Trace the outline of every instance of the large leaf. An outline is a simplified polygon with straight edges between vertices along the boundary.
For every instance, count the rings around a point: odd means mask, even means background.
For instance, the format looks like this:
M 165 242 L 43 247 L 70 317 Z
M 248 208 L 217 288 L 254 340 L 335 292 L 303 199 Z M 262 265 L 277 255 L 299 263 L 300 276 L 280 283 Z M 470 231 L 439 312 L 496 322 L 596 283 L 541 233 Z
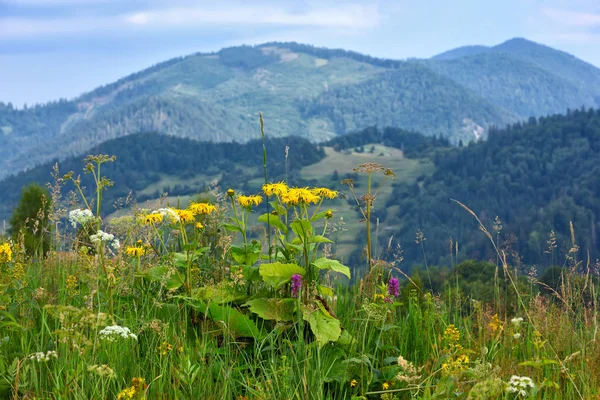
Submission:
M 288 230 L 288 229 L 278 216 L 267 213 L 258 217 L 258 221 L 262 222 L 267 223 L 277 228 L 281 231 L 287 234 Z
M 279 262 L 271 263 L 260 264 L 259 271 L 263 279 L 263 281 L 271 285 L 276 289 L 280 287 L 284 284 L 290 281 L 291 277 L 296 274 L 304 276 L 305 272 L 305 269 L 295 264 L 285 264 Z
M 351 277 L 349 268 L 338 261 L 325 258 L 321 258 L 314 261 L 313 265 L 319 269 L 324 270 L 322 269 L 327 269 L 343 274 L 349 278 Z
M 341 337 L 341 325 L 339 320 L 333 317 L 317 302 L 318 308 L 314 310 L 310 310 L 304 306 L 303 311 L 303 317 L 309 324 L 319 346 L 321 347 L 330 342 L 335 342 Z
M 167 266 L 158 266 L 146 270 L 140 271 L 135 275 L 146 279 L 164 284 L 165 288 L 169 290 L 176 289 L 182 286 L 183 282 L 180 275 L 178 274 L 176 270 Z
M 236 232 L 243 233 L 242 229 L 237 225 L 233 224 L 222 224 L 222 228 L 223 227 L 228 231 L 232 232 Z
M 296 300 L 291 298 L 279 299 L 260 298 L 258 299 L 250 300 L 244 304 L 244 305 L 249 307 L 250 311 L 256 314 L 260 317 L 267 320 L 284 321 L 293 321 L 294 317 L 293 315 L 295 310 Z
M 251 337 L 256 339 L 260 339 L 264 337 L 264 333 L 260 331 L 254 322 L 246 315 L 235 309 L 228 306 L 224 306 L 214 303 L 210 303 L 208 307 L 208 312 L 209 316 L 213 321 L 222 326 L 225 331 L 236 337 Z
M 303 220 L 296 220 L 290 223 L 290 227 L 295 234 L 304 241 L 305 238 L 309 238 L 312 234 L 313 230 L 312 226 L 309 221 Z
M 211 286 L 205 286 L 192 290 L 192 297 L 201 300 L 206 300 L 220 304 L 243 300 L 247 298 L 247 294 L 236 289 L 226 284 L 221 285 Z
M 333 241 L 321 235 L 316 235 L 312 238 L 311 242 L 314 243 L 333 243 Z
M 259 242 L 253 243 L 249 243 L 244 246 L 231 246 L 231 254 L 235 261 L 240 264 L 247 265 L 252 265 L 257 262 L 260 256 L 261 252 L 261 246 Z

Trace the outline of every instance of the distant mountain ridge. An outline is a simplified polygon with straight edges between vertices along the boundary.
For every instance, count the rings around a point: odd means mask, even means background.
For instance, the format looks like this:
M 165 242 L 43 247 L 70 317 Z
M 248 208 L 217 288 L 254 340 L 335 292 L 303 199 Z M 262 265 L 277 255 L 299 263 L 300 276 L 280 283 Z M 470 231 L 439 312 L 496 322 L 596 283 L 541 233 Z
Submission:
M 489 126 L 501 126 L 534 116 L 565 112 L 569 108 L 600 106 L 600 70 L 566 53 L 522 39 L 513 39 L 494 47 L 472 46 L 452 50 L 428 60 L 402 61 L 376 58 L 349 51 L 327 49 L 294 43 L 275 43 L 227 48 L 215 53 L 198 53 L 166 61 L 84 94 L 73 100 L 63 100 L 20 110 L 0 102 L 0 134 L 4 143 L 0 148 L 0 179 L 49 160 L 82 155 L 92 148 L 108 140 L 141 132 L 153 131 L 178 137 L 217 142 L 245 142 L 257 136 L 257 112 L 264 112 L 268 134 L 273 137 L 296 135 L 317 142 L 372 125 L 393 126 L 430 135 L 444 135 L 454 143 L 465 142 L 485 136 Z

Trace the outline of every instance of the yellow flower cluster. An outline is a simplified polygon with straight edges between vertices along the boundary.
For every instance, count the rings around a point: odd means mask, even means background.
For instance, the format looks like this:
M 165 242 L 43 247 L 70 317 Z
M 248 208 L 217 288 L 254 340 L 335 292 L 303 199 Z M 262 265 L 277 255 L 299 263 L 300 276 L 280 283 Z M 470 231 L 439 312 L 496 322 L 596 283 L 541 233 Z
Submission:
M 66 280 L 66 287 L 68 292 L 70 296 L 72 296 L 77 293 L 77 288 L 79 284 L 77 277 L 73 275 L 69 275 Z
M 13 280 L 18 281 L 23 281 L 23 284 L 25 284 L 24 279 L 26 274 L 22 263 L 18 262 L 14 265 L 12 272 L 12 276 Z
M 488 326 L 493 333 L 503 330 L 503 324 L 502 322 L 499 318 L 497 314 L 495 314 L 491 319 Z
M 329 189 L 325 188 L 314 188 L 312 191 L 317 195 L 325 198 L 332 199 L 336 198 L 338 194 L 338 192 L 337 191 L 333 191 Z
M 248 196 L 240 195 L 237 199 L 238 203 L 243 207 L 248 207 L 254 205 L 258 206 L 262 201 L 263 200 L 262 196 L 258 195 L 252 196 Z
M 143 395 L 145 390 L 147 386 L 144 378 L 133 377 L 132 381 L 132 385 L 129 387 L 122 390 L 117 396 L 117 400 L 123 400 L 140 399 L 144 399 Z
M 207 203 L 192 203 L 188 208 L 188 210 L 192 212 L 195 215 L 206 215 L 210 214 L 215 211 L 216 211 L 216 207 L 214 205 Z
M 9 244 L 7 243 L 2 243 L 4 244 L 0 244 L 0 263 L 10 262 L 12 258 L 12 250 Z
M 165 355 L 172 350 L 173 346 L 169 343 L 164 341 L 158 346 L 158 350 L 160 354 L 164 356 Z
M 289 205 L 306 204 L 317 204 L 322 198 L 333 199 L 338 196 L 338 192 L 325 188 L 290 188 L 283 182 L 279 182 L 277 183 L 271 183 L 263 185 L 262 189 L 265 195 L 269 196 L 274 195 L 278 196 L 283 204 Z
M 450 375 L 459 373 L 467 369 L 469 361 L 469 357 L 466 355 L 460 355 L 453 359 L 452 359 L 445 363 L 442 363 L 442 372 L 445 374 L 450 374 Z
M 444 338 L 447 342 L 451 343 L 458 342 L 460 339 L 460 331 L 456 328 L 454 324 L 449 324 L 446 328 L 444 332 Z

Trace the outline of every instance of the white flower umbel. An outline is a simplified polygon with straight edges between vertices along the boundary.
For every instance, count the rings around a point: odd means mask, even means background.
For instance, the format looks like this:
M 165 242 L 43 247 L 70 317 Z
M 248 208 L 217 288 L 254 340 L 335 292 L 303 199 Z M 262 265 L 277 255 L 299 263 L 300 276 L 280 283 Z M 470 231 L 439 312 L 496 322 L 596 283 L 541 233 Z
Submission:
M 521 334 L 519 333 L 514 333 L 513 336 L 514 339 L 517 340 L 521 337 Z
M 523 322 L 523 318 L 519 317 L 517 318 L 515 318 L 511 319 L 511 324 L 516 327 L 517 327 Z
M 79 223 L 79 225 L 84 225 L 94 220 L 95 217 L 91 211 L 87 209 L 76 209 L 69 212 L 69 220 L 75 229 Z
M 37 352 L 30 355 L 29 358 L 30 360 L 34 360 L 40 363 L 42 362 L 46 362 L 50 361 L 50 359 L 54 358 L 58 358 L 56 351 L 49 351 L 45 353 L 41 352 Z
M 517 394 L 517 396 L 525 397 L 529 395 L 528 390 L 536 388 L 532 379 L 528 377 L 524 377 L 513 375 L 510 379 L 508 383 L 506 388 L 507 392 Z
M 97 230 L 96 234 L 90 235 L 90 240 L 93 244 L 97 244 L 104 243 L 111 247 L 112 249 L 116 250 L 120 248 L 120 243 L 118 239 L 116 239 L 114 235 L 105 232 L 101 230 Z
M 159 213 L 163 216 L 163 220 L 167 220 L 167 219 L 174 223 L 178 223 L 180 219 L 178 215 L 173 209 L 169 208 L 161 208 L 152 212 L 153 213 Z
M 103 329 L 99 332 L 99 339 L 108 341 L 112 342 L 120 338 L 125 339 L 133 339 L 137 341 L 137 336 L 131 332 L 129 328 L 116 325 L 111 325 L 113 326 L 108 326 Z

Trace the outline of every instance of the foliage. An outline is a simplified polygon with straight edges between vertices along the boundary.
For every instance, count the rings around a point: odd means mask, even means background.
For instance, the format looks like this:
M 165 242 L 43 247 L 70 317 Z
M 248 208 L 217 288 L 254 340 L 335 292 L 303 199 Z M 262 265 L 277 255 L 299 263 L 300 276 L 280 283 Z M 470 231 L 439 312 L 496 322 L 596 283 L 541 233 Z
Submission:
M 47 189 L 33 183 L 25 187 L 22 192 L 18 205 L 14 208 L 10 222 L 10 227 L 9 231 L 15 243 L 23 243 L 25 251 L 30 255 L 44 255 L 50 250 L 51 234 L 52 227 L 50 222 L 49 215 L 52 205 L 52 200 Z

